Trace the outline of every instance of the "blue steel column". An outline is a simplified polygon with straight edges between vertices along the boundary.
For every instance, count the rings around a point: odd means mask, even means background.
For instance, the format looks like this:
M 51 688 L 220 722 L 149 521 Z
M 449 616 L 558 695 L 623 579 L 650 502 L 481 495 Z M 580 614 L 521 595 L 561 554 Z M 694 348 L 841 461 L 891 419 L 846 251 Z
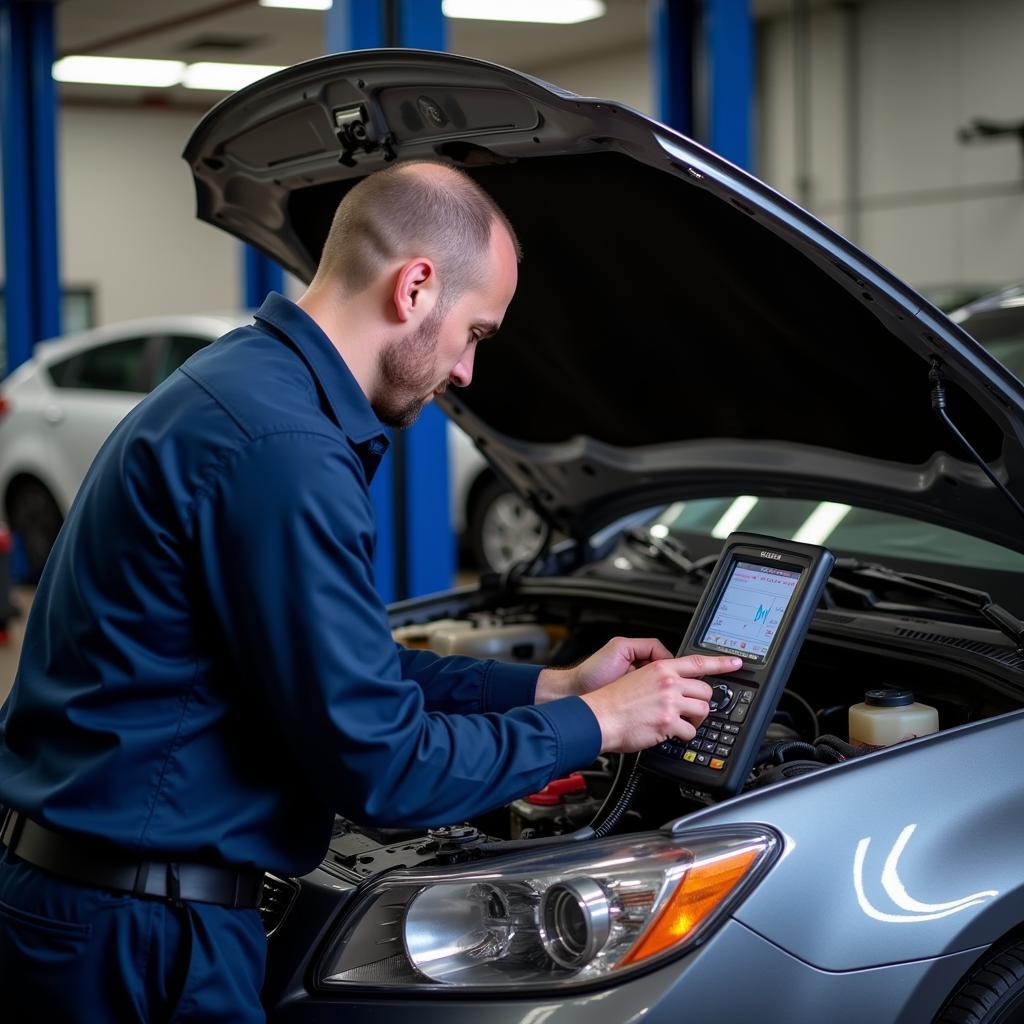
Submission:
M 695 135 L 694 102 L 694 59 L 695 31 L 698 19 L 697 0 L 650 0 L 652 60 L 654 75 L 656 117 L 665 124 L 690 137 Z
M 61 297 L 59 272 L 56 167 L 56 89 L 51 70 L 54 57 L 54 11 L 53 4 L 0 0 L 0 130 L 2 134 L 5 270 L 7 372 L 30 357 L 35 342 L 60 333 Z
M 392 434 L 392 448 L 371 489 L 376 508 L 378 531 L 376 571 L 378 589 L 385 600 L 416 596 L 449 587 L 454 577 L 456 549 L 451 527 L 447 442 L 448 420 L 431 404 L 412 428 Z M 440 51 L 446 49 L 446 27 L 439 0 L 336 0 L 326 16 L 327 46 L 330 52 L 386 46 L 397 46 Z
M 258 250 L 243 243 L 242 248 L 243 292 L 243 307 L 249 309 L 258 308 L 271 291 L 283 292 L 283 269 L 273 260 Z
M 449 427 L 447 418 L 432 404 L 426 408 L 415 426 L 404 434 L 405 452 L 404 507 L 401 511 L 405 534 L 406 556 L 406 594 L 411 597 L 449 587 L 453 580 L 456 560 L 455 539 L 452 533 L 447 440 Z M 417 49 L 443 51 L 447 46 L 446 22 L 442 13 L 440 0 L 398 0 L 399 45 Z
M 707 54 L 709 147 L 742 168 L 752 169 L 753 160 L 754 60 L 754 26 L 750 0 L 705 0 L 704 42 Z

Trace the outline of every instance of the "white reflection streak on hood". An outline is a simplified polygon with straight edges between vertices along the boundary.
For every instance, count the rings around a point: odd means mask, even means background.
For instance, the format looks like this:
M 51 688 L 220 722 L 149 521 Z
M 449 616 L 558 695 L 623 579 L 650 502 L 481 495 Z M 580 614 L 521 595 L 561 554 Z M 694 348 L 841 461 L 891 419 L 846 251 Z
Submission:
M 920 922 L 940 919 L 977 905 L 999 894 L 996 890 L 981 891 L 958 899 L 942 903 L 924 903 L 913 898 L 908 894 L 897 873 L 898 861 L 917 825 L 911 823 L 903 830 L 887 856 L 882 872 L 881 883 L 890 899 L 898 908 L 913 912 L 908 914 L 892 914 L 881 911 L 874 907 L 866 896 L 864 885 L 864 865 L 871 837 L 861 838 L 856 851 L 853 872 L 854 885 L 859 905 L 866 915 L 876 920 L 888 923 Z

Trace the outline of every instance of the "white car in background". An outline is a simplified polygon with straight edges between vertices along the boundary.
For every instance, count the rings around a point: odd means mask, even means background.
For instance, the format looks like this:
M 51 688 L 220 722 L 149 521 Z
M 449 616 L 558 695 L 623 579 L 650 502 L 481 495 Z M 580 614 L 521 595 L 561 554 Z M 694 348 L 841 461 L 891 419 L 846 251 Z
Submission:
M 171 316 L 129 321 L 37 344 L 33 357 L 13 372 L 0 386 L 0 500 L 9 525 L 22 538 L 31 578 L 37 578 L 87 470 L 104 440 L 131 408 L 197 350 L 252 318 L 241 313 Z M 543 536 L 542 524 L 525 502 L 499 481 L 465 433 L 454 426 L 449 431 L 453 527 L 480 568 L 501 570 L 536 553 Z

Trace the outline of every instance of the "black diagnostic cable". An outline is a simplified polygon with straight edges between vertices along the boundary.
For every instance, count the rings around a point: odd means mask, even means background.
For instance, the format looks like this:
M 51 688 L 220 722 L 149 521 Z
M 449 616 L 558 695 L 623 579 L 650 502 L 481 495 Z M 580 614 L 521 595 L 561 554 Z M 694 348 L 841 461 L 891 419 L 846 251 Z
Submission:
M 593 821 L 587 828 L 596 840 L 610 834 L 619 823 L 628 810 L 635 795 L 640 780 L 639 763 L 640 754 L 621 755 L 616 775 L 611 788 Z

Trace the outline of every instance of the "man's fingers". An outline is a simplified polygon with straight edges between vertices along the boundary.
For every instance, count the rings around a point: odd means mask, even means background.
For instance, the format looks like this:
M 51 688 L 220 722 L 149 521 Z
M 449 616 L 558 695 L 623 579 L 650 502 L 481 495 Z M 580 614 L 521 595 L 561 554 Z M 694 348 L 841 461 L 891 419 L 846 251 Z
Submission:
M 708 705 L 707 701 L 701 700 L 696 698 L 688 697 L 681 702 L 680 711 L 680 717 L 696 726 L 703 722 L 709 711 Z
M 658 638 L 623 638 L 623 642 L 629 646 L 628 656 L 630 661 L 635 664 L 642 664 L 657 660 L 671 660 L 673 655 Z
M 703 680 L 687 678 L 681 679 L 682 687 L 682 693 L 687 697 L 695 698 L 702 701 L 706 704 L 711 698 L 713 690 L 710 684 Z
M 696 677 L 726 673 L 734 671 L 742 667 L 743 663 L 740 658 L 727 656 L 708 656 L 696 654 L 673 660 L 672 667 L 681 677 Z
M 696 735 L 696 725 L 690 722 L 685 719 L 681 718 L 677 726 L 671 734 L 684 741 L 688 742 L 694 739 Z

